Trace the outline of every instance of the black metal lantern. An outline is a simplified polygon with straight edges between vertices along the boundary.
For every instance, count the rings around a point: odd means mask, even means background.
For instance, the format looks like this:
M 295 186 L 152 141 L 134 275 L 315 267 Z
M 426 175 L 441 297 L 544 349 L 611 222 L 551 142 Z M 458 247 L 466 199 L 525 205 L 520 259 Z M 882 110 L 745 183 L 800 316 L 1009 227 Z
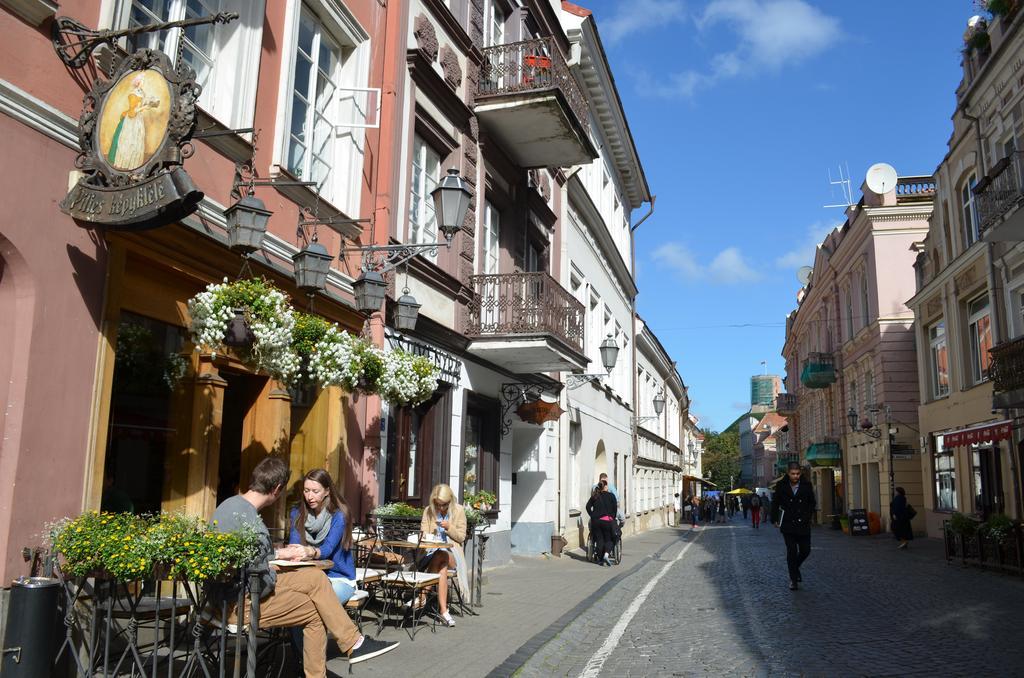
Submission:
M 374 270 L 362 271 L 353 284 L 354 295 L 358 310 L 365 313 L 370 313 L 380 310 L 385 298 L 387 285 L 381 273 Z
M 273 212 L 267 209 L 263 201 L 252 195 L 246 195 L 227 208 L 224 212 L 228 237 L 228 243 L 231 250 L 246 254 L 259 250 L 266 232 L 269 219 Z
M 656 415 L 660 416 L 664 409 L 666 402 L 665 398 L 663 393 L 659 393 L 653 400 L 653 405 Z
M 397 301 L 394 318 L 394 322 L 397 329 L 405 331 L 415 329 L 419 310 L 421 306 L 413 296 L 409 292 L 408 288 L 403 290 L 403 294 Z
M 599 348 L 603 365 L 608 373 L 612 371 L 616 363 L 619 348 L 613 337 L 609 334 L 605 340 L 601 344 Z
M 472 195 L 465 181 L 459 174 L 458 169 L 450 168 L 447 174 L 431 193 L 434 203 L 438 228 L 449 243 L 464 221 Z
M 857 428 L 858 418 L 857 413 L 854 408 L 850 407 L 848 411 L 847 416 L 851 431 L 855 431 Z
M 318 242 L 314 240 L 292 257 L 295 281 L 299 288 L 312 291 L 321 291 L 326 289 L 326 281 L 332 258 L 325 247 Z

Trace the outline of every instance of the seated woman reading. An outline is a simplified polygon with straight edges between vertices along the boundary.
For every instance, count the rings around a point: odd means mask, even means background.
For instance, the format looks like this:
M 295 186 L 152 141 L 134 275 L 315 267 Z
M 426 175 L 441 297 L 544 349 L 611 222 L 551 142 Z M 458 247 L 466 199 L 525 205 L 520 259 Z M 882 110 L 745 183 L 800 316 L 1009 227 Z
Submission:
M 421 571 L 439 573 L 438 592 L 439 608 L 443 622 L 450 627 L 454 627 L 455 623 L 448 608 L 448 581 L 447 572 L 449 568 L 456 567 L 458 585 L 464 597 L 467 593 L 466 588 L 465 558 L 462 547 L 466 539 L 467 531 L 467 521 L 464 508 L 455 502 L 453 490 L 447 484 L 439 484 L 432 489 L 428 505 L 424 511 L 421 522 L 421 532 L 425 535 L 431 535 L 435 538 L 447 539 L 448 545 L 427 551 L 418 566 Z
M 357 586 L 355 568 L 352 551 L 352 527 L 349 510 L 343 497 L 326 470 L 315 469 L 306 474 L 303 483 L 303 501 L 290 512 L 290 543 L 300 545 L 304 551 L 304 560 L 331 560 L 333 564 L 326 572 L 334 591 L 343 606 L 353 594 Z

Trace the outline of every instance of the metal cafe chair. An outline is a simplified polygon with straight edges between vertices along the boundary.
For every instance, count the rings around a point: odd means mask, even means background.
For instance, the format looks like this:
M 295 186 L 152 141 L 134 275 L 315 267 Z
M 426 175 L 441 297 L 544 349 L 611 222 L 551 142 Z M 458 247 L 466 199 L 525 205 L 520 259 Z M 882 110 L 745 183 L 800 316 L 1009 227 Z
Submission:
M 400 559 L 392 558 L 386 559 L 386 569 L 380 580 L 381 595 L 384 601 L 384 608 L 378 623 L 378 631 L 382 626 L 396 607 L 401 613 L 400 625 L 405 628 L 411 640 L 415 641 L 415 633 L 426 609 L 436 598 L 436 589 L 440 579 L 439 574 L 418 571 L 418 560 L 423 555 L 420 545 L 420 533 L 411 534 L 406 526 L 390 526 L 385 523 L 378 526 L 378 532 L 381 536 L 380 546 L 383 552 L 398 554 L 405 550 L 412 553 L 411 562 L 406 562 L 404 555 Z M 431 630 L 436 631 L 436 620 L 432 620 Z M 418 604 L 421 597 L 425 600 L 423 605 Z

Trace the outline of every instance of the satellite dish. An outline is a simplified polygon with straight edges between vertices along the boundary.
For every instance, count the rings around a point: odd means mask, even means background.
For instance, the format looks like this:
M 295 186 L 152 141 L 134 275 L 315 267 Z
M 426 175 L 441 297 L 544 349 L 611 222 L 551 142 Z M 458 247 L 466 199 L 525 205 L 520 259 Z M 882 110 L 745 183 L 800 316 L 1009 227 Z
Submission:
M 984 25 L 987 23 L 984 18 L 979 15 L 973 15 L 968 21 L 968 27 L 972 28 L 976 28 L 980 25 Z
M 800 283 L 805 286 L 809 283 L 813 271 L 812 267 L 808 266 L 802 266 L 797 272 L 797 277 Z
M 898 178 L 896 171 L 892 166 L 885 163 L 878 163 L 871 166 L 867 171 L 865 182 L 869 190 L 878 195 L 883 195 L 895 189 Z

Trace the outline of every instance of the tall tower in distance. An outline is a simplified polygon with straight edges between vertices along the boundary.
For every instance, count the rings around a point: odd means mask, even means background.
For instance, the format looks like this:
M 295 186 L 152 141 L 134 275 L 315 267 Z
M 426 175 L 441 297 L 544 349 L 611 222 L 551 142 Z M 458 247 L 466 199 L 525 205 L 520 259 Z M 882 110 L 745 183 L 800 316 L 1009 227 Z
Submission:
M 781 377 L 777 375 L 757 375 L 751 377 L 751 412 L 760 413 L 771 411 L 774 407 L 776 396 L 782 391 L 782 384 Z

